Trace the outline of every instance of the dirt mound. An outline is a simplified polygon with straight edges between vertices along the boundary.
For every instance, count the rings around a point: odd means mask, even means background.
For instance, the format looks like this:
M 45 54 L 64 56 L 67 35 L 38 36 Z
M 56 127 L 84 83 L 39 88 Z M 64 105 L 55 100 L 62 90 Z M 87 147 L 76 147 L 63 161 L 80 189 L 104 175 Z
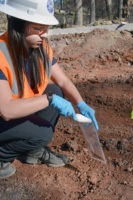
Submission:
M 53 169 L 46 166 L 34 166 L 22 164 L 16 160 L 14 164 L 18 167 L 15 175 L 8 179 L 0 180 L 0 198 L 3 200 L 30 200 L 69 200 L 67 199 L 75 200 L 79 199 L 88 200 L 132 200 L 133 194 L 133 137 L 132 132 L 133 123 L 130 119 L 130 112 L 133 105 L 133 40 L 131 32 L 122 31 L 108 32 L 110 31 L 97 29 L 89 33 L 67 35 L 51 36 L 51 43 L 55 52 L 55 56 L 66 72 L 75 83 L 87 103 L 95 108 L 100 128 L 99 133 L 100 140 L 107 160 L 107 166 L 91 158 L 85 141 L 77 123 L 73 123 L 72 119 L 61 117 L 56 129 L 55 136 L 50 146 L 56 151 L 65 153 L 72 159 L 72 164 L 65 167 Z

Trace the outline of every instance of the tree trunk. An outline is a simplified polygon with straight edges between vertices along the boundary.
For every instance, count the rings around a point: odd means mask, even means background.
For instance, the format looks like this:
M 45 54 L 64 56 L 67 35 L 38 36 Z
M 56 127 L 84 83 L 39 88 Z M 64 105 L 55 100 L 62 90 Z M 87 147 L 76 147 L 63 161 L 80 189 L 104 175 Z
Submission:
M 63 0 L 60 0 L 60 7 L 62 11 L 63 8 Z
M 90 23 L 94 23 L 96 19 L 96 18 L 95 14 L 96 16 L 95 9 L 95 0 L 91 0 L 90 13 L 91 14 L 90 19 Z
M 83 25 L 83 13 L 82 0 L 75 0 L 75 24 L 81 26 Z
M 109 21 L 112 17 L 111 14 L 112 16 L 111 10 L 112 4 L 112 0 L 105 0 L 107 13 L 107 14 Z
M 123 10 L 123 0 L 119 0 L 119 13 L 118 14 L 120 20 L 122 18 Z

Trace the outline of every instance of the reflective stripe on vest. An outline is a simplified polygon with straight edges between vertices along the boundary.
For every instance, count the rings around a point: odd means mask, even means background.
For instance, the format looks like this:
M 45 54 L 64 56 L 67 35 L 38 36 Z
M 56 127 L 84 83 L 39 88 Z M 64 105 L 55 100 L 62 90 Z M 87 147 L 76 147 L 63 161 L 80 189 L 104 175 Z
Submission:
M 12 87 L 11 89 L 13 94 L 18 95 L 19 93 L 18 94 L 18 89 L 16 77 L 13 64 L 12 59 L 9 52 L 7 45 L 5 42 L 0 42 L 0 49 L 4 55 L 10 67 L 11 72 L 12 70 L 13 80 Z M 49 57 L 49 64 L 46 68 L 45 71 L 46 69 L 46 73 L 48 77 L 50 77 L 50 73 L 51 69 L 50 71 L 52 64 L 52 62 Z M 47 52 L 46 53 L 48 56 Z
M 11 89 L 13 94 L 18 95 L 18 90 L 16 77 L 13 65 L 11 57 L 6 43 L 4 42 L 0 42 L 0 49 L 3 53 L 9 65 L 12 72 L 13 77 L 13 81 L 12 88 Z
M 48 56 L 49 60 L 48 66 L 47 64 L 45 70 L 48 77 L 50 77 L 50 73 L 51 69 L 50 71 L 52 65 L 52 61 L 51 61 L 47 52 L 46 50 L 46 55 Z M 42 57 L 43 59 L 43 57 L 40 47 L 39 50 L 40 54 Z M 45 47 L 44 46 L 44 48 L 45 48 Z

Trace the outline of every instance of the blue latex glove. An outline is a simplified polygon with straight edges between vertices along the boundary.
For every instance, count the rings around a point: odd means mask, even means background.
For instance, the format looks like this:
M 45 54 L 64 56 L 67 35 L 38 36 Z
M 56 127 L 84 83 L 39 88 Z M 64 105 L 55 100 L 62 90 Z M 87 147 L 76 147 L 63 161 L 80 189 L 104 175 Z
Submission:
M 60 112 L 58 113 L 64 116 L 69 116 L 73 117 L 74 120 L 76 120 L 76 114 L 72 105 L 71 102 L 70 102 L 63 98 L 55 94 L 54 93 L 51 104 L 50 105 L 56 108 L 58 108 L 56 109 Z
M 79 108 L 80 113 L 86 117 L 90 118 L 92 121 L 97 131 L 99 129 L 97 121 L 95 117 L 95 110 L 93 109 L 89 106 L 83 101 L 79 102 L 77 105 L 78 110 Z

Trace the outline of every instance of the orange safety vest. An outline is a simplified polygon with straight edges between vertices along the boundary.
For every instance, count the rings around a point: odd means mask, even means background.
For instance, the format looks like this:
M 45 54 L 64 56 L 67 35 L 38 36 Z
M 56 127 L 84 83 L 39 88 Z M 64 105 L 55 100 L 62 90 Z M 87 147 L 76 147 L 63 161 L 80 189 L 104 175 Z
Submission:
M 8 38 L 8 34 L 6 33 L 4 33 L 4 34 L 0 36 L 0 70 L 3 72 L 7 79 L 9 83 L 9 85 L 12 91 L 12 94 L 13 98 L 19 98 L 19 94 L 18 90 L 17 81 L 11 56 L 9 52 Z M 41 81 L 42 82 L 40 86 L 39 83 L 37 87 L 38 89 L 38 93 L 34 94 L 34 93 L 29 84 L 26 76 L 25 73 L 23 74 L 24 80 L 24 93 L 22 98 L 27 98 L 37 96 L 41 96 L 48 84 L 48 80 L 50 76 L 50 69 L 52 65 L 53 56 L 53 52 L 50 46 L 45 42 L 43 43 L 49 57 L 49 64 L 50 68 L 45 70 L 43 64 L 40 59 L 39 63 L 40 61 Z

